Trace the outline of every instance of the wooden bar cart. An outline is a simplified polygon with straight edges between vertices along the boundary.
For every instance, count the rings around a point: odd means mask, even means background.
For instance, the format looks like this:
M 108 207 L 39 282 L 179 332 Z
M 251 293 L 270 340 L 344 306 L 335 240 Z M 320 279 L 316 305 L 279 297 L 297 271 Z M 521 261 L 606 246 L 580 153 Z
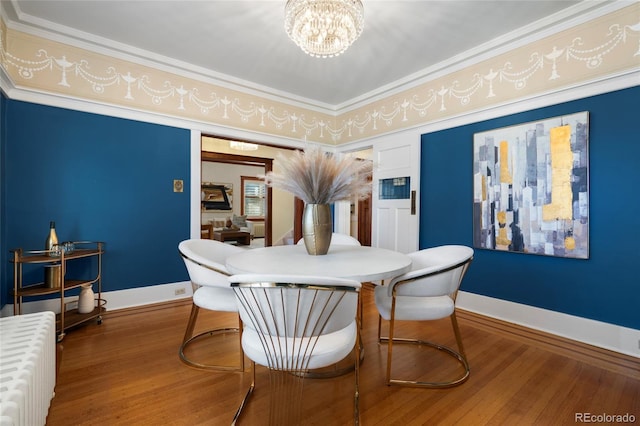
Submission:
M 57 294 L 60 301 L 60 312 L 56 317 L 57 342 L 61 342 L 65 335 L 65 331 L 70 328 L 94 319 L 100 324 L 102 320 L 102 315 L 106 310 L 105 306 L 106 300 L 102 299 L 102 256 L 104 252 L 104 242 L 74 241 L 59 246 L 51 250 L 31 250 L 15 249 L 10 251 L 13 255 L 9 262 L 13 262 L 14 286 L 13 290 L 14 306 L 14 315 L 22 315 L 22 307 L 25 298 L 30 298 L 52 294 Z M 72 300 L 67 301 L 67 291 L 84 286 L 92 286 L 96 283 L 93 311 L 86 313 L 79 313 L 77 308 L 69 308 L 68 305 L 73 305 L 78 301 L 74 296 Z M 75 260 L 89 257 L 96 257 L 95 276 L 91 272 L 91 277 L 87 279 L 71 279 L 66 277 L 67 263 Z M 24 284 L 23 279 L 23 266 L 30 264 L 42 264 L 44 280 L 33 284 Z M 52 267 L 52 271 L 48 276 L 44 269 Z

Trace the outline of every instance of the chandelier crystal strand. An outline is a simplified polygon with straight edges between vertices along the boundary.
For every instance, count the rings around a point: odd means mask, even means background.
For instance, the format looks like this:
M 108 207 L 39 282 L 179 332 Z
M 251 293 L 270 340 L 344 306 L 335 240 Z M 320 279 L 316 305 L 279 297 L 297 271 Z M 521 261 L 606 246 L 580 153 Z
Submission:
M 285 29 L 289 37 L 306 53 L 314 57 L 326 58 L 336 56 L 344 52 L 361 34 L 364 26 L 364 12 L 362 2 L 358 0 L 288 0 L 285 6 Z

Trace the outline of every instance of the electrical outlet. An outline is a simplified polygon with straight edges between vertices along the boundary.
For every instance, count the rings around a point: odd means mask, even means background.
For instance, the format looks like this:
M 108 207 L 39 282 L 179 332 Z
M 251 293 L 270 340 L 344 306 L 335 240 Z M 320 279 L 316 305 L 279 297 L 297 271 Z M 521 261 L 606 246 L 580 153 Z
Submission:
M 186 289 L 184 287 L 182 288 L 175 289 L 175 293 L 174 293 L 177 297 L 177 295 L 181 295 L 186 293 Z

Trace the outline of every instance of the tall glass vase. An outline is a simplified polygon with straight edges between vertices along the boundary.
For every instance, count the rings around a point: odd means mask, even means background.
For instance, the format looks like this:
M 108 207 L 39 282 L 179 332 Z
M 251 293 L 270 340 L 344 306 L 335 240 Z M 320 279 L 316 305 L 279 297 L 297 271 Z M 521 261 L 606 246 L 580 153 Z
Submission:
M 327 254 L 331 240 L 333 226 L 332 221 L 331 209 L 329 204 L 305 204 L 302 220 L 302 231 L 304 243 L 308 253 L 311 255 L 323 255 Z

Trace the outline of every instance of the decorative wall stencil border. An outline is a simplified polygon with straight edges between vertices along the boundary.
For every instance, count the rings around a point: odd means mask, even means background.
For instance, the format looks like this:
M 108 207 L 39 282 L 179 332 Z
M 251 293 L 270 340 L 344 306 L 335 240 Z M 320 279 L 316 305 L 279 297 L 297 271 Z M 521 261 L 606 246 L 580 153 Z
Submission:
M 0 18 L 0 64 L 16 86 L 129 108 L 198 120 L 229 127 L 299 139 L 303 138 L 325 143 L 339 144 L 407 128 L 499 104 L 625 72 L 640 70 L 640 2 L 513 50 L 348 112 L 334 116 L 222 87 L 206 82 L 115 58 L 9 29 Z
M 335 120 L 333 116 L 246 94 L 241 92 L 126 61 L 8 29 L 0 18 L 0 63 L 16 86 L 54 94 L 92 100 L 112 105 L 198 120 L 235 128 L 301 139 L 312 136 L 326 143 L 334 143 L 343 131 L 334 128 Z
M 552 91 L 624 72 L 637 72 L 640 68 L 640 2 L 631 6 L 528 45 L 444 76 L 338 117 L 337 127 L 346 127 L 348 139 L 356 139 L 450 117 L 534 95 Z

